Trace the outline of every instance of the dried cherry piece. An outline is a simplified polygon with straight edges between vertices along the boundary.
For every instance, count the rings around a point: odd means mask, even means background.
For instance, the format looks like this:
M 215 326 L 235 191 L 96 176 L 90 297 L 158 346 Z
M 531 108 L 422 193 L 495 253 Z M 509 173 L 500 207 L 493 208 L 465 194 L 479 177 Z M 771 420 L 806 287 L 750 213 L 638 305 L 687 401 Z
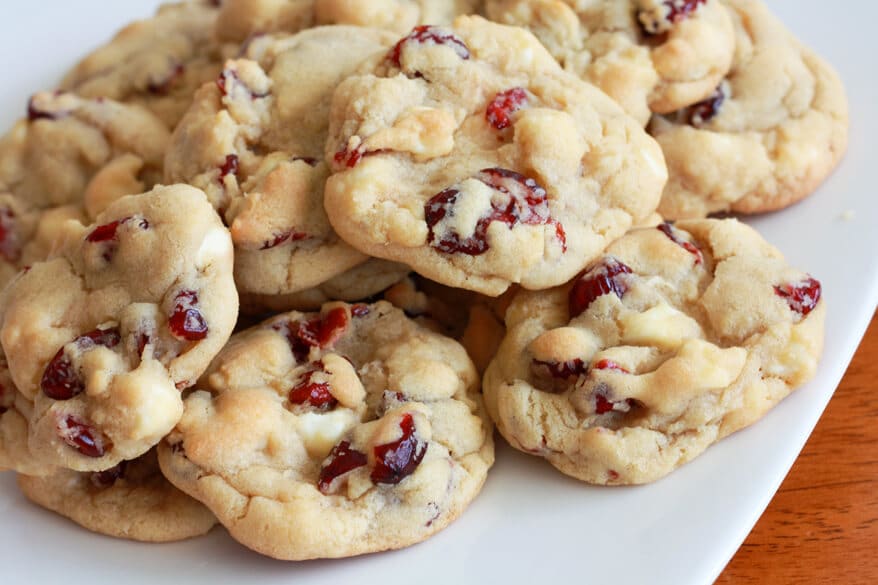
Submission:
M 775 293 L 786 301 L 790 309 L 804 317 L 808 315 L 817 305 L 822 295 L 822 287 L 819 281 L 808 275 L 805 279 L 797 283 L 787 283 L 774 286 Z
M 519 110 L 527 104 L 528 99 L 528 95 L 525 89 L 521 87 L 515 87 L 502 92 L 498 93 L 488 105 L 485 114 L 487 120 L 495 129 L 500 130 L 507 128 L 512 124 L 511 118 L 512 114 Z
M 493 222 L 498 221 L 506 224 L 510 229 L 518 224 L 533 225 L 555 224 L 557 236 L 566 252 L 566 235 L 561 224 L 551 218 L 546 190 L 533 179 L 511 170 L 502 168 L 488 168 L 480 171 L 475 178 L 495 190 L 508 196 L 508 201 L 504 204 L 493 200 L 489 212 L 478 221 L 472 236 L 463 238 L 455 232 L 451 231 L 438 238 L 434 230 L 435 226 L 447 216 L 454 214 L 454 207 L 460 194 L 459 190 L 455 188 L 445 189 L 427 201 L 424 208 L 425 218 L 428 228 L 428 242 L 434 248 L 444 253 L 461 253 L 469 255 L 479 255 L 485 253 L 490 247 L 487 238 L 487 228 Z
M 727 96 L 726 95 L 723 85 L 719 85 L 716 89 L 709 97 L 702 101 L 690 106 L 688 113 L 688 120 L 689 124 L 695 127 L 700 127 L 706 124 L 718 114 Z
M 41 119 L 52 120 L 56 120 L 67 116 L 70 112 L 62 111 L 53 112 L 39 109 L 36 105 L 33 96 L 28 100 L 27 115 L 29 121 L 33 121 Z
M 230 154 L 225 157 L 224 163 L 219 168 L 220 173 L 219 176 L 219 182 L 223 183 L 226 176 L 230 175 L 237 176 L 239 169 L 239 157 L 235 154 Z
M 172 67 L 170 71 L 163 79 L 157 80 L 150 80 L 147 85 L 147 89 L 149 93 L 160 96 L 167 95 L 178 82 L 185 72 L 184 64 L 178 63 Z
M 671 222 L 666 221 L 656 227 L 672 241 L 683 248 L 695 257 L 695 264 L 698 265 L 703 264 L 703 255 L 700 249 L 693 243 L 682 238 L 678 232 L 673 226 Z
M 387 60 L 397 67 L 401 69 L 401 56 L 402 52 L 408 45 L 413 44 L 423 45 L 429 43 L 450 46 L 462 60 L 469 60 L 471 56 L 469 49 L 461 39 L 452 33 L 439 27 L 427 25 L 421 25 L 415 27 L 410 34 L 399 41 L 389 52 L 387 56 Z M 419 72 L 415 75 L 421 76 Z
M 17 262 L 21 256 L 21 247 L 18 235 L 15 229 L 15 213 L 8 207 L 2 207 L 0 210 L 0 256 L 8 262 L 13 263 Z
M 614 411 L 623 412 L 629 412 L 636 404 L 633 399 L 629 399 L 618 401 L 611 401 L 607 395 L 605 389 L 599 388 L 595 395 L 595 412 L 599 415 Z
M 351 315 L 355 318 L 361 318 L 366 316 L 370 313 L 370 309 L 368 305 L 364 304 L 356 304 L 351 306 Z
M 110 487 L 115 484 L 115 482 L 123 477 L 128 463 L 127 461 L 123 461 L 116 465 L 106 470 L 91 473 L 89 479 L 94 486 L 102 489 Z
M 264 242 L 260 249 L 265 250 L 273 248 L 288 242 L 294 242 L 304 240 L 310 237 L 306 234 L 293 230 L 288 230 L 288 231 L 275 235 L 272 240 L 268 240 Z
M 320 491 L 325 494 L 329 493 L 332 484 L 335 479 L 367 464 L 367 456 L 363 453 L 351 448 L 349 441 L 342 441 L 332 449 L 320 472 L 319 478 L 317 484 Z
M 86 241 L 90 243 L 105 243 L 105 248 L 102 255 L 107 262 L 111 261 L 116 249 L 116 244 L 118 241 L 118 230 L 120 226 L 128 223 L 135 219 L 132 215 L 112 222 L 95 227 L 86 237 Z M 147 219 L 143 218 L 139 218 L 138 227 L 145 230 L 149 228 L 149 223 Z
M 406 413 L 402 418 L 399 426 L 403 433 L 401 438 L 396 441 L 374 447 L 375 464 L 370 475 L 372 482 L 378 484 L 397 484 L 415 471 L 425 455 L 427 450 L 427 444 L 419 441 L 415 435 L 415 429 L 414 420 L 411 414 Z
M 614 361 L 609 359 L 601 359 L 592 366 L 592 369 L 597 370 L 609 370 L 618 371 L 622 373 L 630 373 L 629 371 Z
M 624 274 L 632 274 L 631 269 L 622 262 L 611 257 L 607 257 L 600 263 L 592 267 L 576 280 L 569 293 L 568 303 L 570 318 L 574 318 L 586 311 L 593 301 L 603 295 L 613 293 L 621 299 L 628 290 L 628 285 L 619 277 Z
M 45 369 L 41 379 L 41 389 L 46 396 L 55 400 L 68 400 L 79 394 L 85 389 L 83 381 L 65 352 L 65 346 L 59 349 Z M 97 346 L 112 348 L 118 345 L 122 339 L 117 327 L 108 329 L 96 329 L 79 337 L 73 341 L 79 351 L 84 352 Z
M 326 313 L 304 321 L 275 323 L 272 328 L 286 337 L 292 351 L 298 362 L 306 360 L 312 347 L 326 348 L 332 345 L 343 335 L 349 320 L 347 313 L 343 307 L 336 307 Z
M 333 408 L 339 403 L 331 392 L 331 388 L 329 382 L 313 382 L 312 379 L 315 373 L 326 373 L 323 362 L 319 361 L 314 363 L 315 369 L 308 372 L 303 376 L 301 381 L 294 387 L 290 390 L 288 398 L 291 403 L 302 405 L 306 403 L 315 408 L 321 410 L 328 410 Z
M 672 24 L 675 24 L 687 18 L 698 9 L 700 5 L 705 3 L 708 0 L 666 0 L 662 3 L 667 11 L 663 19 Z M 664 32 L 666 29 L 658 24 L 660 23 L 650 24 L 643 23 L 645 32 L 652 35 Z
M 73 415 L 67 415 L 60 423 L 58 427 L 59 437 L 68 445 L 87 457 L 98 458 L 104 456 L 107 451 L 112 448 L 111 442 L 99 431 L 92 426 Z
M 182 290 L 176 294 L 173 312 L 169 319 L 168 325 L 171 332 L 175 337 L 187 341 L 198 341 L 206 338 L 209 331 L 207 323 L 198 307 L 198 295 L 196 291 L 188 290 Z
M 362 144 L 356 148 L 352 150 L 346 147 L 336 152 L 333 157 L 334 162 L 347 168 L 353 168 L 360 162 L 362 158 L 379 154 L 390 152 L 390 149 L 378 149 L 370 151 L 366 151 Z
M 566 380 L 587 374 L 588 368 L 582 359 L 576 357 L 575 359 L 561 362 L 536 360 L 533 361 L 534 366 L 540 370 L 546 373 L 553 378 Z

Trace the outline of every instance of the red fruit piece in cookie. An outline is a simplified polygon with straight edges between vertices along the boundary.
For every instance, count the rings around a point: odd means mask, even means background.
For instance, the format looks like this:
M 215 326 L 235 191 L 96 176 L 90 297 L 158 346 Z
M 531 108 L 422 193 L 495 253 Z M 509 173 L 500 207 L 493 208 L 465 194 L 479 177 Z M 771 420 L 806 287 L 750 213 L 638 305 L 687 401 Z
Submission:
M 103 457 L 112 446 L 108 439 L 91 425 L 72 415 L 68 415 L 58 423 L 58 434 L 65 443 L 87 457 L 98 458 Z
M 322 373 L 326 373 L 322 362 L 319 361 L 314 363 L 315 369 L 304 374 L 301 380 L 297 385 L 293 387 L 289 394 L 289 401 L 294 404 L 302 405 L 307 404 L 319 410 L 328 410 L 333 408 L 338 402 L 332 394 L 329 382 L 313 381 L 315 374 Z
M 470 51 L 464 42 L 454 34 L 440 27 L 426 25 L 422 25 L 414 28 L 410 34 L 399 41 L 389 52 L 387 58 L 393 65 L 401 68 L 401 60 L 402 52 L 413 45 L 443 45 L 451 47 L 461 59 L 466 60 L 470 59 Z
M 822 287 L 820 282 L 812 277 L 809 276 L 798 283 L 787 283 L 780 285 L 774 286 L 775 293 L 786 300 L 791 310 L 792 310 L 804 317 L 808 315 L 817 305 L 822 295 Z
M 85 390 L 85 385 L 65 351 L 65 347 L 60 348 L 47 366 L 41 379 L 41 389 L 46 396 L 55 400 L 68 400 Z M 115 328 L 102 330 L 97 329 L 74 340 L 76 352 L 85 352 L 98 346 L 112 348 L 118 345 L 121 340 L 119 330 Z
M 168 323 L 169 329 L 174 336 L 185 341 L 197 341 L 205 339 L 210 331 L 207 323 L 198 307 L 198 292 L 190 290 L 182 290 L 176 295 L 174 309 Z
M 718 114 L 726 98 L 726 91 L 722 83 L 709 97 L 693 105 L 689 108 L 688 119 L 689 124 L 697 128 L 706 124 Z
M 374 453 L 376 461 L 370 476 L 373 483 L 379 484 L 397 484 L 405 478 L 413 473 L 423 459 L 427 449 L 427 444 L 419 441 L 415 434 L 415 428 L 413 416 L 407 413 L 402 418 L 400 425 L 403 435 L 399 440 L 374 447 Z
M 324 314 L 305 321 L 276 323 L 271 327 L 285 336 L 289 343 L 294 355 L 299 362 L 304 361 L 309 355 L 311 348 L 319 348 L 324 349 L 331 346 L 345 333 L 349 320 L 348 314 L 343 307 L 337 307 Z
M 516 87 L 497 94 L 489 104 L 486 110 L 486 120 L 496 129 L 501 130 L 508 127 L 512 124 L 511 115 L 527 104 L 528 96 L 526 90 L 520 87 Z
M 332 449 L 328 457 L 321 470 L 318 481 L 318 488 L 322 493 L 326 494 L 330 492 L 334 481 L 338 478 L 354 470 L 367 464 L 367 458 L 365 454 L 354 449 L 350 445 L 349 441 L 343 441 Z
M 628 266 L 613 258 L 609 257 L 590 269 L 577 280 L 569 292 L 568 302 L 570 318 L 574 318 L 586 311 L 593 301 L 603 295 L 613 293 L 621 299 L 629 288 L 621 276 L 632 272 Z
M 656 227 L 661 231 L 670 239 L 675 243 L 691 253 L 695 258 L 695 264 L 698 265 L 703 263 L 703 256 L 701 250 L 693 243 L 682 238 L 679 232 L 673 226 L 670 222 L 665 222 Z

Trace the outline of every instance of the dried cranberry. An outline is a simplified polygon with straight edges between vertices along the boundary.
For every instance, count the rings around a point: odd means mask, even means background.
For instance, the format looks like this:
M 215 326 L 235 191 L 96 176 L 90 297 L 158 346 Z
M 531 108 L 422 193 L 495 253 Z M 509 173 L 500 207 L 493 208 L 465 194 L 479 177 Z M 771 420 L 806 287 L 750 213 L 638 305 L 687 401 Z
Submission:
M 41 119 L 51 120 L 55 120 L 66 116 L 70 112 L 58 111 L 55 112 L 42 110 L 37 107 L 34 100 L 34 97 L 31 97 L 28 103 L 27 113 L 29 122 Z
M 396 441 L 374 447 L 374 454 L 376 461 L 370 476 L 373 483 L 379 484 L 397 484 L 415 471 L 425 455 L 428 445 L 419 441 L 415 435 L 415 429 L 414 420 L 411 414 L 405 413 L 399 425 L 403 433 L 401 438 Z
M 185 72 L 184 64 L 176 64 L 164 78 L 160 80 L 150 80 L 147 86 L 147 91 L 155 95 L 167 95 L 178 82 Z
M 597 370 L 609 370 L 618 371 L 622 373 L 630 373 L 629 371 L 612 360 L 608 359 L 601 359 L 592 366 L 592 369 Z
M 568 303 L 570 318 L 574 318 L 585 312 L 594 300 L 606 294 L 614 293 L 621 299 L 628 289 L 627 285 L 619 276 L 632 273 L 631 269 L 623 263 L 613 258 L 609 257 L 592 267 L 575 282 L 569 293 Z
M 291 242 L 300 241 L 308 238 L 308 234 L 297 232 L 294 230 L 291 230 L 275 235 L 272 240 L 265 241 L 260 249 L 263 250 L 271 249 L 287 242 Z
M 368 305 L 364 304 L 356 304 L 351 307 L 351 315 L 356 318 L 361 318 L 366 316 L 370 313 L 370 309 Z
M 219 168 L 220 173 L 219 176 L 219 182 L 223 183 L 226 176 L 230 175 L 237 176 L 239 169 L 239 157 L 235 154 L 230 154 L 225 157 L 224 163 Z
M 79 394 L 85 389 L 84 384 L 65 351 L 65 347 L 61 347 L 46 367 L 41 379 L 41 389 L 46 396 L 55 400 L 68 400 Z M 97 346 L 112 348 L 118 345 L 121 340 L 119 330 L 115 328 L 108 329 L 96 329 L 77 338 L 73 342 L 80 352 L 85 352 Z
M 695 264 L 698 265 L 703 263 L 703 256 L 701 250 L 693 243 L 682 238 L 678 232 L 671 223 L 667 221 L 656 227 L 672 241 L 683 248 L 695 257 Z
M 175 304 L 173 312 L 169 319 L 169 329 L 175 337 L 188 341 L 197 341 L 205 339 L 208 335 L 209 329 L 206 321 L 198 308 L 198 293 L 191 290 L 182 290 L 175 296 Z
M 333 159 L 336 164 L 344 166 L 348 168 L 353 168 L 360 162 L 362 158 L 379 154 L 390 152 L 388 149 L 378 149 L 371 151 L 366 151 L 362 145 L 360 146 L 352 150 L 351 150 L 346 147 L 335 153 Z
M 110 487 L 118 480 L 122 478 L 125 472 L 128 461 L 122 461 L 117 465 L 106 470 L 91 473 L 89 479 L 94 486 L 102 489 Z
M 534 360 L 533 365 L 549 374 L 552 378 L 561 379 L 568 379 L 578 377 L 587 373 L 588 368 L 582 359 L 577 358 L 562 362 Z
M 118 240 L 118 229 L 120 226 L 128 223 L 135 219 L 132 215 L 122 219 L 98 226 L 91 231 L 86 237 L 86 241 L 90 243 L 106 243 L 104 251 L 102 255 L 107 262 L 111 261 L 116 249 L 116 243 Z M 143 218 L 139 218 L 138 227 L 145 230 L 149 228 L 149 223 L 147 219 Z
M 151 341 L 150 335 L 142 331 L 137 333 L 136 337 L 136 341 L 137 355 L 142 356 L 144 351 Z
M 302 379 L 289 393 L 289 401 L 294 404 L 305 404 L 306 402 L 315 408 L 322 410 L 328 410 L 336 406 L 338 402 L 332 394 L 329 382 L 313 382 L 312 379 L 317 372 L 325 373 L 324 364 L 319 361 L 314 364 L 316 369 L 308 372 L 304 375 Z
M 8 262 L 13 263 L 17 262 L 21 256 L 21 248 L 19 238 L 15 228 L 15 213 L 8 207 L 2 207 L 0 210 L 0 256 Z
M 822 292 L 821 282 L 809 276 L 798 283 L 793 284 L 789 283 L 778 285 L 774 287 L 775 293 L 779 296 L 785 299 L 791 309 L 803 317 L 807 316 L 816 306 L 821 298 Z
M 312 347 L 326 348 L 332 345 L 343 335 L 348 323 L 347 313 L 343 307 L 337 307 L 324 314 L 305 321 L 276 323 L 271 327 L 286 337 L 294 355 L 299 362 L 306 360 Z
M 332 484 L 335 479 L 367 464 L 367 458 L 365 454 L 354 449 L 352 449 L 348 441 L 343 441 L 332 449 L 328 457 L 321 470 L 318 481 L 318 489 L 325 494 L 329 493 Z
M 270 92 L 256 92 L 242 81 L 235 70 L 224 69 L 216 80 L 216 84 L 223 96 L 228 96 L 233 92 L 235 87 L 241 87 L 249 96 L 252 100 L 264 98 L 268 96 Z
M 618 472 L 614 470 L 611 469 L 607 472 L 608 476 L 608 480 L 610 481 L 614 481 L 618 480 L 620 476 Z
M 698 9 L 700 5 L 705 3 L 708 0 L 664 0 L 663 5 L 667 11 L 663 19 L 672 24 L 675 24 L 687 18 Z M 657 34 L 664 31 L 665 28 L 656 24 L 649 23 L 644 26 L 645 32 L 649 34 Z
M 614 411 L 623 412 L 629 412 L 636 404 L 632 399 L 628 399 L 620 401 L 611 401 L 605 393 L 599 389 L 599 391 L 595 393 L 595 412 L 599 415 Z
M 463 60 L 469 60 L 471 55 L 467 46 L 459 37 L 439 27 L 426 25 L 422 25 L 414 28 L 410 34 L 399 41 L 390 51 L 387 56 L 387 60 L 400 69 L 402 51 L 412 44 L 422 45 L 428 43 L 449 46 Z M 420 77 L 421 73 L 415 72 L 415 75 Z
M 700 127 L 706 124 L 718 114 L 726 98 L 726 94 L 721 84 L 709 97 L 702 101 L 690 106 L 688 114 L 688 122 L 693 126 Z
M 445 253 L 461 253 L 471 255 L 479 255 L 484 253 L 491 247 L 487 241 L 487 228 L 493 222 L 498 221 L 506 224 L 510 229 L 518 224 L 533 225 L 555 224 L 556 233 L 566 252 L 566 236 L 562 226 L 550 217 L 547 194 L 545 190 L 532 179 L 514 171 L 501 168 L 488 168 L 479 172 L 475 178 L 495 190 L 508 196 L 508 201 L 505 205 L 492 200 L 490 212 L 477 222 L 473 235 L 465 238 L 452 231 L 438 238 L 434 232 L 434 227 L 448 215 L 453 216 L 454 210 L 460 191 L 455 188 L 449 188 L 439 193 L 426 202 L 424 207 L 425 219 L 429 229 L 428 241 L 435 249 Z
M 487 107 L 485 116 L 488 122 L 496 129 L 501 130 L 507 128 L 512 124 L 511 115 L 523 107 L 528 102 L 528 95 L 525 89 L 520 87 L 516 87 L 497 94 Z
M 87 423 L 72 415 L 67 415 L 60 423 L 58 429 L 59 437 L 68 445 L 87 457 L 98 458 L 103 456 L 112 446 L 109 440 L 99 431 Z

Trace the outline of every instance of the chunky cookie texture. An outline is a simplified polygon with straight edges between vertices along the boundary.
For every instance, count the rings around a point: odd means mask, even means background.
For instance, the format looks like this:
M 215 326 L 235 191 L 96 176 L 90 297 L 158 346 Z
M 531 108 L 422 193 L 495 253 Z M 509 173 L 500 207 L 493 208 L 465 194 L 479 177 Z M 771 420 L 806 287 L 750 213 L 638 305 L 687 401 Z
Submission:
M 326 155 L 334 173 L 326 183 L 325 202 L 330 221 L 340 236 L 365 254 L 405 263 L 424 276 L 441 283 L 496 296 L 517 282 L 530 289 L 548 288 L 569 279 L 616 238 L 653 211 L 667 175 L 659 147 L 616 104 L 592 86 L 563 71 L 530 32 L 461 16 L 452 28 L 421 26 L 399 41 L 379 60 L 372 73 L 346 79 L 334 93 Z
M 204 535 L 216 524 L 216 519 L 206 507 L 173 487 L 160 473 L 154 449 L 132 461 L 124 461 L 105 471 L 85 473 L 59 469 L 54 475 L 44 477 L 18 476 L 18 485 L 24 495 L 35 504 L 59 514 L 94 532 L 111 536 L 147 542 L 171 542 Z
M 385 29 L 404 35 L 416 25 L 448 25 L 459 15 L 474 13 L 481 2 L 477 0 L 375 0 L 368 2 L 356 0 L 315 0 L 314 4 L 316 20 L 322 24 L 348 24 Z
M 796 202 L 813 192 L 838 164 L 846 149 L 848 128 L 848 110 L 843 85 L 831 66 L 797 41 L 759 0 L 729 0 L 724 2 L 734 16 L 737 44 L 734 64 L 728 76 L 706 100 L 673 114 L 654 118 L 649 129 L 662 146 L 668 165 L 670 178 L 658 210 L 667 218 L 696 218 L 718 212 L 757 213 L 780 209 Z
M 329 303 L 318 313 L 287 313 L 234 336 L 203 377 L 199 389 L 187 398 L 183 418 L 159 449 L 162 471 L 176 486 L 207 505 L 236 539 L 258 552 L 281 559 L 341 557 L 404 547 L 423 540 L 451 523 L 479 492 L 494 458 L 491 426 L 482 407 L 476 370 L 461 345 L 419 326 L 386 302 L 368 304 Z
M 197 379 L 231 334 L 237 317 L 238 300 L 232 277 L 231 239 L 201 191 L 187 186 L 159 187 L 146 194 L 122 198 L 109 206 L 90 227 L 76 222 L 63 223 L 56 248 L 48 260 L 36 263 L 11 282 L 4 292 L 0 337 L 14 385 L 34 406 L 30 418 L 29 448 L 40 461 L 81 471 L 100 471 L 143 454 L 173 428 L 183 411 L 180 393 Z
M 206 0 L 191 0 L 162 6 L 154 17 L 131 23 L 116 34 L 113 39 L 84 58 L 67 74 L 61 84 L 61 90 L 71 91 L 85 97 L 98 98 L 102 97 L 146 107 L 164 121 L 169 129 L 174 127 L 190 104 L 193 95 L 199 86 L 217 75 L 225 58 L 234 54 L 236 46 L 220 44 L 213 35 L 218 12 L 214 2 Z
M 329 169 L 322 157 L 329 123 L 329 103 L 334 88 L 371 54 L 384 54 L 394 38 L 390 33 L 354 27 L 321 27 L 290 36 L 262 36 L 249 43 L 242 59 L 228 61 L 215 83 L 201 87 L 192 108 L 175 131 L 165 167 L 167 181 L 184 181 L 204 189 L 230 227 L 236 251 L 235 273 L 239 289 L 246 293 L 260 295 L 287 295 L 314 288 L 366 262 L 368 258 L 341 240 L 332 229 L 324 211 L 323 192 Z
M 486 0 L 486 15 L 497 22 L 524 27 L 532 31 L 565 68 L 602 89 L 645 125 L 652 112 L 667 113 L 690 105 L 707 97 L 730 69 L 735 49 L 735 38 L 730 16 L 720 0 L 604 0 L 583 3 L 560 0 Z
M 507 313 L 508 334 L 484 378 L 485 404 L 504 437 L 517 449 L 543 457 L 564 473 L 594 484 L 634 484 L 654 481 L 703 452 L 710 444 L 758 420 L 773 406 L 813 376 L 822 347 L 825 306 L 819 281 L 787 265 L 782 256 L 752 229 L 734 220 L 696 220 L 634 230 L 610 246 L 605 254 L 570 283 L 548 291 L 519 293 Z

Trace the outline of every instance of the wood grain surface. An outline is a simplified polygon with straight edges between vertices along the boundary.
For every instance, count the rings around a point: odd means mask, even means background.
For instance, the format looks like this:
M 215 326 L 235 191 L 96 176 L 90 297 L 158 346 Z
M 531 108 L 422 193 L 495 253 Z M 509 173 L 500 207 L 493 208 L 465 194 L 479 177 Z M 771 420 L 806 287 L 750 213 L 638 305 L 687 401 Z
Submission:
M 878 435 L 878 317 L 876 315 L 843 379 L 806 446 L 764 514 L 717 581 L 717 585 L 742 584 L 777 585 L 796 584 L 849 585 L 878 583 Z

